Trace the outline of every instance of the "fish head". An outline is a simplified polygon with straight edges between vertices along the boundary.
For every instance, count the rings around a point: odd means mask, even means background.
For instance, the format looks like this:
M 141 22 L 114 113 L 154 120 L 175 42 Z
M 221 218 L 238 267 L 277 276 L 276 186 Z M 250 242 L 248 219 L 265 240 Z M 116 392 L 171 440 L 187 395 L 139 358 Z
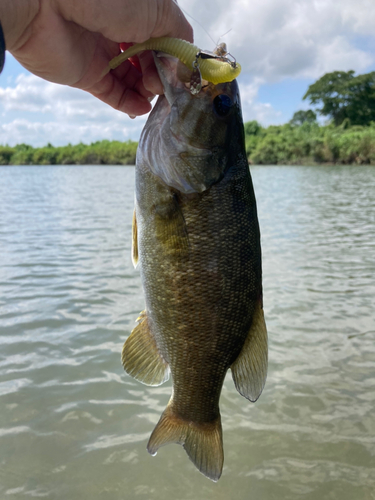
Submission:
M 202 80 L 202 89 L 195 95 L 190 90 L 190 80 L 192 72 L 177 59 L 169 56 L 154 54 L 155 63 L 164 88 L 164 95 L 160 96 L 146 123 L 139 144 L 137 156 L 137 168 L 148 169 L 170 187 L 178 190 L 183 193 L 202 193 L 224 177 L 227 168 L 241 156 L 243 159 L 244 142 L 243 124 L 238 86 L 236 81 L 214 85 Z

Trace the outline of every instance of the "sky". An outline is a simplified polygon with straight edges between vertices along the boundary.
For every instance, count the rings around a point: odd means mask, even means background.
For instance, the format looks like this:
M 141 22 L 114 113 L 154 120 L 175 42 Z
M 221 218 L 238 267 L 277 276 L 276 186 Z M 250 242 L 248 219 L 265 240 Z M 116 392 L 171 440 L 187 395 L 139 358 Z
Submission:
M 179 0 L 180 4 L 194 29 L 196 45 L 203 49 L 213 50 L 218 42 L 225 41 L 231 53 L 243 68 L 239 80 L 244 121 L 256 120 L 264 126 L 285 123 L 291 119 L 295 111 L 309 108 L 309 102 L 301 100 L 309 85 L 328 72 L 338 70 L 347 71 L 351 69 L 359 73 L 366 73 L 375 70 L 375 0 L 256 0 Z M 5 67 L 0 77 L 0 145 L 26 143 L 36 147 L 50 143 L 57 146 L 82 142 L 88 144 L 101 139 L 118 140 L 138 140 L 147 117 L 138 117 L 133 120 L 80 90 L 47 82 L 33 75 L 23 68 L 8 52 Z

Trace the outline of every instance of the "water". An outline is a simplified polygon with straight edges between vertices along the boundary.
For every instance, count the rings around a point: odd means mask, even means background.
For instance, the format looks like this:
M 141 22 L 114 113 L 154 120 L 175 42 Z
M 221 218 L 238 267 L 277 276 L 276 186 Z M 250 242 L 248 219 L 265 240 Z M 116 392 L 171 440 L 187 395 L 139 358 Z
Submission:
M 270 366 L 266 387 L 257 404 L 251 404 L 236 392 L 229 373 L 222 392 L 221 405 L 224 434 L 225 464 L 222 478 L 216 485 L 197 472 L 180 446 L 166 446 L 153 458 L 145 451 L 147 440 L 170 396 L 171 384 L 151 389 L 124 375 L 120 360 L 121 348 L 144 304 L 138 272 L 131 267 L 130 240 L 133 199 L 134 168 L 128 167 L 0 167 L 0 498 L 15 500 L 33 497 L 64 500 L 149 498 L 166 500 L 211 499 L 317 499 L 358 500 L 375 499 L 375 327 L 374 323 L 375 271 L 375 169 L 370 167 L 252 167 L 262 233 L 265 310 L 270 340 Z

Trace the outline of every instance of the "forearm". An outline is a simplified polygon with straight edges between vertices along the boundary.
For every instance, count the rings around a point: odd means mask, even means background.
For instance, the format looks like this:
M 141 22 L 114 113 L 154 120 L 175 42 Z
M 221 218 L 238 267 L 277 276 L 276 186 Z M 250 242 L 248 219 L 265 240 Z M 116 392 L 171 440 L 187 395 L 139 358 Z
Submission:
M 25 44 L 31 35 L 31 24 L 39 12 L 40 4 L 40 0 L 0 0 L 0 19 L 7 49 L 11 52 L 17 50 Z

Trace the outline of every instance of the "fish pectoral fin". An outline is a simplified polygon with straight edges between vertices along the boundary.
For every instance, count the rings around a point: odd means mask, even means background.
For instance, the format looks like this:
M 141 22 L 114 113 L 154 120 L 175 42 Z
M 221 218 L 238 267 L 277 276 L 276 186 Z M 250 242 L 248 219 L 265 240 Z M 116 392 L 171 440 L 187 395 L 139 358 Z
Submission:
M 135 269 L 137 267 L 138 261 L 138 233 L 137 226 L 136 211 L 135 208 L 133 213 L 132 228 L 132 261 Z
M 253 402 L 258 399 L 263 389 L 266 380 L 268 361 L 268 348 L 267 331 L 261 301 L 259 301 L 254 312 L 253 320 L 250 330 L 243 347 L 237 359 L 231 366 L 232 375 L 236 388 L 241 395 Z
M 189 245 L 189 239 L 185 219 L 177 195 L 174 195 L 169 198 L 167 203 L 161 203 L 155 206 L 155 215 L 154 224 L 155 234 L 157 238 L 162 245 L 163 251 L 168 258 L 168 260 L 175 260 L 179 262 L 184 259 L 188 258 L 190 250 Z
M 163 358 L 159 352 L 154 337 L 150 331 L 146 313 L 144 310 L 138 318 L 139 323 L 134 329 L 124 344 L 122 352 L 122 363 L 126 372 L 137 380 L 147 385 L 155 386 L 160 385 L 169 379 L 170 372 L 168 363 Z
M 204 423 L 197 423 L 180 418 L 177 413 L 173 411 L 173 401 L 172 398 L 152 433 L 147 446 L 148 452 L 154 456 L 160 447 L 170 443 L 177 443 L 182 445 L 187 453 L 190 459 L 201 473 L 215 482 L 220 478 L 222 472 L 224 457 L 223 449 L 221 420 L 220 415 L 212 422 Z

